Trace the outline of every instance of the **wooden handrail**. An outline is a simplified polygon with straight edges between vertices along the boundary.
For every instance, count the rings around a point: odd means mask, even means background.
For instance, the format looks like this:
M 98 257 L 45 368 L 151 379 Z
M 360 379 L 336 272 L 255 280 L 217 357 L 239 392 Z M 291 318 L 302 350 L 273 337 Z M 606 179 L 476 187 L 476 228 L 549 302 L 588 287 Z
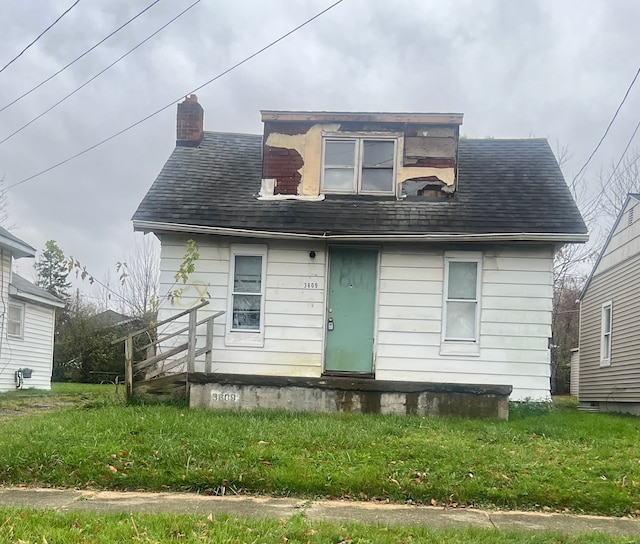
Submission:
M 148 348 L 172 338 L 185 332 L 189 330 L 189 325 L 171 333 L 158 338 L 154 341 L 150 342 L 143 346 L 136 348 L 136 351 L 141 352 Z M 224 314 L 224 311 L 220 311 L 215 314 L 202 319 L 196 323 L 196 327 L 204 324 L 210 319 L 214 319 Z
M 119 338 L 113 341 L 112 344 L 113 345 L 126 340 L 127 338 L 134 337 L 154 329 L 165 324 L 175 320 L 199 309 L 209 304 L 209 300 L 204 300 L 199 304 L 171 317 L 142 329 L 136 331 L 125 336 Z
M 134 364 L 133 367 L 134 371 L 139 371 L 151 365 L 161 361 L 184 351 L 188 348 L 188 343 L 185 343 L 170 349 L 165 352 L 140 362 Z
M 224 314 L 223 310 L 197 321 L 197 310 L 207 305 L 208 301 L 203 302 L 170 318 L 164 320 L 153 326 L 142 329 L 120 339 L 125 341 L 125 381 L 128 399 L 133 396 L 133 378 L 134 374 L 146 369 L 145 379 L 156 377 L 186 362 L 188 372 L 195 372 L 195 359 L 204 354 L 206 358 L 204 367 L 207 372 L 211 371 L 213 344 L 213 334 L 214 320 Z M 137 363 L 133 364 L 133 354 L 134 350 L 133 341 L 134 337 L 149 331 L 155 327 L 169 323 L 178 319 L 189 314 L 189 325 L 147 344 L 142 349 L 149 348 L 185 332 L 188 332 L 187 342 L 169 349 L 165 352 L 148 358 Z M 197 348 L 197 328 L 206 323 L 206 343 L 204 347 Z M 154 365 L 186 350 L 187 354 L 174 360 L 169 361 L 156 368 L 149 369 Z

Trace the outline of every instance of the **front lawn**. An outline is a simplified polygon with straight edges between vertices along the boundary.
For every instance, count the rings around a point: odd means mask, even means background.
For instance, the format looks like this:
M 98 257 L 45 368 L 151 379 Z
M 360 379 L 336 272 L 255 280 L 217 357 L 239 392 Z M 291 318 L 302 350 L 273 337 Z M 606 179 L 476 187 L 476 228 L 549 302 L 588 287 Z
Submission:
M 279 411 L 243 412 L 192 410 L 171 406 L 124 406 L 121 398 L 104 396 L 76 407 L 0 420 L 0 482 L 6 485 L 27 484 L 49 486 L 194 491 L 205 493 L 251 493 L 375 500 L 514 509 L 542 509 L 610 515 L 635 514 L 640 508 L 640 419 L 619 415 L 582 413 L 575 410 L 540 410 L 526 406 L 512 411 L 510 421 L 355 415 L 300 414 Z
M 599 534 L 579 535 L 564 535 L 548 532 L 521 532 L 474 528 L 437 530 L 421 527 L 370 525 L 346 523 L 313 522 L 300 515 L 294 516 L 285 521 L 274 519 L 246 519 L 224 516 L 208 516 L 165 514 L 100 514 L 83 512 L 65 513 L 0 509 L 0 541 L 27 544 L 57 543 L 74 544 L 110 544 L 114 542 L 136 542 L 160 544 L 179 542 L 186 544 L 209 542 L 223 543 L 302 544 L 324 543 L 357 544 L 435 543 L 468 544 L 509 544 L 515 542 L 522 544 L 627 544 L 640 541 L 631 537 L 617 537 Z

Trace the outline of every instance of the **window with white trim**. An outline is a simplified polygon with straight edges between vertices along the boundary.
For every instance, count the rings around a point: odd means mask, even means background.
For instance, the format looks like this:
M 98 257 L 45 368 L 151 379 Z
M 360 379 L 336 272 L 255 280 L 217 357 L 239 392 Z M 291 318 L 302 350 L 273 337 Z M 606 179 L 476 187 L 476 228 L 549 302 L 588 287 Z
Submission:
M 322 190 L 327 193 L 368 194 L 372 195 L 395 194 L 395 172 L 394 168 L 396 151 L 396 140 L 354 137 L 350 138 L 338 138 L 328 137 L 323 140 L 323 157 Z
M 261 327 L 262 285 L 262 255 L 234 255 L 233 291 L 232 296 L 232 330 L 245 330 L 259 331 Z
M 11 337 L 22 338 L 24 330 L 24 305 L 20 304 L 8 304 L 7 327 L 7 335 Z
M 447 345 L 455 347 L 449 352 L 478 355 L 480 303 L 480 288 L 482 255 L 477 253 L 456 252 L 445 254 L 445 266 L 442 337 L 443 343 L 443 352 L 447 351 Z
M 608 302 L 603 304 L 601 310 L 601 349 L 600 366 L 611 366 L 612 332 L 612 301 Z
M 227 332 L 225 338 L 225 344 L 232 345 L 263 346 L 264 340 L 265 279 L 266 275 L 267 245 L 252 244 L 240 245 L 231 245 L 230 258 L 227 324 Z

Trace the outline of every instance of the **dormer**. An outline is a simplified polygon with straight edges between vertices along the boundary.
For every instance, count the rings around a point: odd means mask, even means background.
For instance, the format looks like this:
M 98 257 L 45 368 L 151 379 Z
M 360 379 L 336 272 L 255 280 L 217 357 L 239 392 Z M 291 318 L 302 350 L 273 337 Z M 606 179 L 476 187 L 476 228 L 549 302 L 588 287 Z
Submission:
M 262 197 L 314 199 L 332 195 L 356 195 L 360 196 L 398 198 L 451 196 L 456 188 L 459 130 L 463 116 L 456 113 L 378 113 L 261 111 L 264 125 Z

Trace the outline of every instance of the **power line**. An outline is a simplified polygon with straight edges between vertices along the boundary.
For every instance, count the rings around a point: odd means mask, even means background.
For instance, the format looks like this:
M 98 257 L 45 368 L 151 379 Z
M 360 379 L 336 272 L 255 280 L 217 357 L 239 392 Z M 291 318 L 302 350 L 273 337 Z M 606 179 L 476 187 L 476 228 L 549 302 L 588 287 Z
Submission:
M 617 170 L 623 161 L 636 135 L 640 129 L 640 120 L 636 126 L 623 151 L 618 161 L 612 170 L 606 181 L 602 185 L 600 190 L 587 206 L 585 213 L 589 214 L 596 208 L 594 208 L 602 197 L 607 189 L 607 187 L 615 175 Z M 622 175 L 625 173 L 640 159 L 640 155 L 626 165 L 626 168 L 618 175 Z
M 10 134 L 0 141 L 0 145 L 13 137 L 64 102 L 83 88 L 96 79 L 116 64 L 122 60 L 160 32 L 200 2 L 202 0 L 197 0 L 157 30 L 135 46 L 106 67 L 81 85 L 44 111 Z
M 586 168 L 595 154 L 598 150 L 606 137 L 611 127 L 618 115 L 629 94 L 637 79 L 640 74 L 640 67 L 639 67 L 621 102 L 620 103 L 606 129 L 603 135 L 594 149 L 591 153 L 586 161 L 575 176 L 572 183 L 574 183 L 580 175 Z
M 640 128 L 640 120 L 636 126 L 623 152 L 618 162 L 615 166 L 606 182 L 605 183 L 605 187 L 611 181 L 616 172 L 618 168 L 622 162 L 631 144 L 637 133 Z
M 161 0 L 154 0 L 151 4 L 105 37 L 79 56 L 62 68 L 47 78 L 37 85 L 21 95 L 0 109 L 0 113 L 5 110 L 33 92 L 64 71 L 88 54 L 128 25 L 143 14 L 160 1 Z
M 3 67 L 0 70 L 2 72 L 20 57 L 32 46 L 49 30 L 65 16 L 69 12 L 78 4 L 80 0 L 77 0 L 65 11 L 52 23 L 43 31 L 30 43 L 15 57 L 11 60 Z
M 39 172 L 13 184 L 7 186 L 6 191 L 29 181 L 61 166 L 75 159 L 112 140 L 146 121 L 165 110 L 173 106 L 186 95 L 182 95 L 177 99 L 141 119 L 95 144 Z M 273 46 L 302 28 L 343 2 L 343 0 L 337 0 L 337 1 L 309 19 L 288 32 L 234 65 L 186 94 L 191 94 L 196 92 L 219 79 L 228 73 L 242 65 Z

